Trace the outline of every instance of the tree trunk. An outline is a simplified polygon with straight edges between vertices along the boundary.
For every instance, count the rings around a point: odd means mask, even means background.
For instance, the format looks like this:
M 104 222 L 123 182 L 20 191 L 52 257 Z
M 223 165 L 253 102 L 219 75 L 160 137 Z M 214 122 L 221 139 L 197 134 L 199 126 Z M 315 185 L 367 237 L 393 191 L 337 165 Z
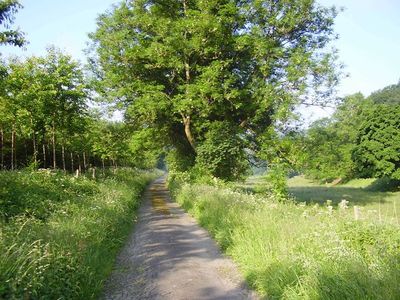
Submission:
M 65 147 L 63 142 L 61 149 L 62 151 L 61 155 L 62 153 L 62 161 L 63 169 L 64 173 L 66 171 L 66 167 L 65 154 Z
M 36 140 L 36 136 L 35 129 L 33 125 L 33 119 L 31 116 L 31 126 L 33 131 L 32 135 L 33 151 L 33 157 L 35 165 L 37 164 L 37 158 L 38 152 Z
M 102 159 L 102 164 L 103 176 L 105 173 L 105 161 L 103 157 Z
M 46 153 L 46 146 L 44 142 L 42 146 L 43 156 L 43 168 L 46 168 L 46 158 L 47 160 Z
M 56 169 L 56 146 L 55 129 L 55 124 L 53 120 L 52 128 L 53 126 L 52 131 L 52 143 L 53 159 L 53 169 Z
M 189 143 L 193 149 L 196 154 L 196 149 L 194 139 L 191 130 L 190 126 L 191 120 L 190 116 L 183 113 L 181 113 L 184 125 L 184 129 L 186 137 Z M 184 62 L 186 86 L 186 92 L 187 98 L 189 93 L 188 89 L 191 79 L 190 68 L 190 64 L 189 57 L 188 57 L 185 52 L 184 57 Z M 188 9 L 187 4 L 187 0 L 183 0 L 183 6 L 185 18 L 187 15 L 187 11 Z M 187 32 L 185 29 L 184 36 L 186 40 L 187 38 Z
M 86 156 L 86 152 L 83 152 L 83 163 L 84 171 L 88 170 L 87 169 L 87 163 Z
M 82 169 L 81 164 L 80 154 L 78 152 L 78 167 L 79 173 L 82 173 Z
M 74 161 L 73 154 L 71 151 L 70 155 L 71 159 L 71 170 L 73 174 L 74 171 Z
M 0 158 L 1 156 L 0 161 L 1 159 L 0 164 L 1 162 L 0 166 L 0 169 L 4 169 L 4 132 L 2 126 L 0 129 Z
M 191 132 L 190 125 L 191 121 L 190 116 L 185 116 L 182 114 L 183 121 L 184 125 L 184 128 L 186 136 L 187 139 L 194 151 L 195 153 L 196 151 L 196 149 L 194 139 Z
M 11 170 L 14 170 L 15 166 L 15 159 L 14 161 L 15 153 L 15 138 L 16 140 L 15 133 L 15 124 L 12 125 L 11 140 Z

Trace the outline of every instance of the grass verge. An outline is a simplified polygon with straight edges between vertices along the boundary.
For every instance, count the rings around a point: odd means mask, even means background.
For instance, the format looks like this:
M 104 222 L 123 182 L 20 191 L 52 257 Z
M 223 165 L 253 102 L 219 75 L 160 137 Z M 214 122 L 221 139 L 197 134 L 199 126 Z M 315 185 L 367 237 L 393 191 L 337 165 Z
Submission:
M 375 222 L 375 220 L 354 220 L 348 213 L 345 207 L 341 209 L 316 205 L 298 204 L 290 200 L 285 203 L 275 201 L 273 196 L 250 195 L 226 189 L 200 185 L 178 184 L 171 182 L 171 188 L 175 199 L 188 211 L 211 233 L 223 250 L 238 263 L 249 285 L 268 299 L 400 299 L 400 234 L 399 227 L 393 224 Z
M 114 174 L 96 181 L 81 177 L 77 178 L 59 173 L 47 172 L 0 172 L 0 299 L 95 299 L 101 291 L 105 280 L 111 272 L 116 255 L 130 231 L 135 220 L 135 213 L 140 201 L 142 192 L 149 181 L 156 177 L 156 173 L 135 171 L 128 169 L 120 169 Z

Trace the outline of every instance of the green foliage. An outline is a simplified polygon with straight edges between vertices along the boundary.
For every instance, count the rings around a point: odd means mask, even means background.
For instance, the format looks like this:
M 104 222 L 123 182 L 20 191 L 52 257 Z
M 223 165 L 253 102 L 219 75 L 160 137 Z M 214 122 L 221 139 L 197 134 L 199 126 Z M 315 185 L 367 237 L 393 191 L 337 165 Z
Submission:
M 5 45 L 3 44 L 8 44 L 21 47 L 26 44 L 26 39 L 25 41 L 24 35 L 20 30 L 16 29 L 12 29 L 10 28 L 14 20 L 14 16 L 22 6 L 18 0 L 0 0 L 0 26 L 3 27 L 3 31 L 0 31 L 0 44 Z
M 207 228 L 224 250 L 237 262 L 249 285 L 269 299 L 399 299 L 400 291 L 397 281 L 400 275 L 400 259 L 398 252 L 400 245 L 400 238 L 398 225 L 383 224 L 373 220 L 364 220 L 354 221 L 352 213 L 344 209 L 332 209 L 328 207 L 295 204 L 291 202 L 277 202 L 274 196 L 261 196 L 244 194 L 225 189 L 196 185 L 184 185 L 179 187 L 175 186 L 175 194 L 177 201 L 195 217 L 201 225 Z
M 249 165 L 245 151 L 245 144 L 239 133 L 235 131 L 235 127 L 227 122 L 214 122 L 210 127 L 205 137 L 205 141 L 198 147 L 196 162 L 196 165 L 207 174 L 218 178 L 222 178 L 231 181 L 240 179 L 249 171 Z
M 114 167 L 132 165 L 142 166 L 140 159 L 134 160 L 129 149 L 130 134 L 127 125 L 122 123 L 107 121 L 101 116 L 88 108 L 89 87 L 83 72 L 82 66 L 68 55 L 53 47 L 49 47 L 45 57 L 30 57 L 24 60 L 13 59 L 4 65 L 4 77 L 0 86 L 0 169 L 14 169 L 28 166 L 61 168 L 65 171 L 69 170 L 73 172 L 77 169 L 85 172 L 91 166 L 113 165 Z M 145 165 L 153 167 L 155 163 L 154 159 Z
M 377 104 L 394 104 L 392 105 L 400 104 L 400 81 L 399 83 L 392 85 L 390 85 L 378 91 L 372 93 L 368 98 L 373 102 Z
M 352 159 L 352 152 L 356 142 L 358 129 L 363 121 L 362 112 L 373 104 L 369 100 L 365 100 L 362 94 L 358 93 L 345 98 L 342 104 L 338 106 L 335 112 L 331 118 L 324 118 L 313 123 L 307 131 L 304 142 L 305 157 L 303 161 L 303 167 L 306 174 L 310 177 L 326 181 L 330 181 L 336 178 L 340 178 L 347 180 L 356 176 L 356 167 Z
M 400 181 L 400 105 L 379 104 L 374 106 L 363 114 L 364 120 L 359 130 L 356 142 L 356 146 L 353 152 L 353 158 L 357 166 L 361 176 L 368 177 L 383 177 L 387 176 Z
M 134 171 L 130 169 L 118 169 L 115 173 L 111 171 L 110 176 L 94 181 L 82 177 L 76 178 L 52 172 L 0 172 L 1 212 L 8 212 L 8 220 L 0 220 L 0 299 L 97 299 L 105 281 L 111 272 L 117 254 L 131 228 L 143 189 L 148 182 L 155 177 L 154 173 Z
M 334 63 L 336 55 L 324 49 L 334 37 L 333 22 L 337 12 L 335 8 L 326 8 L 319 5 L 314 0 L 278 1 L 199 0 L 178 2 L 170 0 L 160 2 L 142 0 L 124 2 L 99 17 L 97 31 L 90 35 L 93 41 L 91 65 L 98 81 L 96 85 L 99 94 L 117 106 L 126 107 L 126 117 L 136 131 L 146 131 L 150 128 L 163 134 L 152 142 L 159 147 L 159 153 L 165 150 L 176 149 L 175 154 L 186 156 L 181 160 L 189 163 L 186 169 L 192 167 L 197 155 L 210 156 L 222 151 L 224 163 L 235 160 L 236 150 L 210 149 L 214 147 L 226 148 L 227 144 L 211 143 L 207 137 L 216 127 L 212 124 L 227 121 L 235 135 L 241 133 L 240 139 L 251 141 L 248 145 L 256 153 L 260 145 L 256 137 L 275 125 L 279 121 L 287 121 L 301 96 L 314 93 L 314 98 L 323 101 L 338 81 Z M 217 162 L 214 158 L 206 169 L 224 179 L 237 177 L 236 171 L 216 171 Z M 149 148 L 148 144 L 153 141 L 149 140 L 142 146 Z M 206 161 L 199 156 L 203 168 Z M 236 142 L 231 142 L 232 147 L 236 147 Z

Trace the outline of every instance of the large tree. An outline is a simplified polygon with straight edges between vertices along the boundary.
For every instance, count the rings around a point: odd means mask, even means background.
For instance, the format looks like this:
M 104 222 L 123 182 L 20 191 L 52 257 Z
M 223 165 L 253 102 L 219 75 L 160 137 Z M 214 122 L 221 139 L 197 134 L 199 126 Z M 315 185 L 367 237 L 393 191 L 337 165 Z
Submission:
M 229 128 L 229 134 L 243 141 L 234 143 L 235 151 L 227 148 L 218 152 L 225 166 L 232 162 L 243 164 L 230 156 L 245 157 L 237 152 L 238 145 L 242 153 L 247 148 L 260 149 L 258 137 L 277 123 L 288 119 L 294 106 L 301 101 L 308 101 L 313 94 L 315 100 L 327 97 L 338 79 L 333 66 L 336 54 L 325 49 L 334 36 L 332 28 L 336 10 L 320 6 L 313 0 L 251 0 L 247 1 L 237 0 L 138 0 L 124 2 L 99 17 L 97 31 L 91 35 L 93 42 L 92 65 L 98 81 L 98 92 L 126 109 L 126 119 L 139 131 L 154 128 L 152 139 L 162 147 L 171 146 L 188 167 L 198 161 L 205 162 L 208 158 L 199 156 L 212 153 L 203 149 L 217 142 L 216 128 Z M 226 132 L 222 130 L 220 139 L 226 139 Z M 223 122 L 224 126 L 213 125 Z M 229 175 L 236 173 L 228 171 Z

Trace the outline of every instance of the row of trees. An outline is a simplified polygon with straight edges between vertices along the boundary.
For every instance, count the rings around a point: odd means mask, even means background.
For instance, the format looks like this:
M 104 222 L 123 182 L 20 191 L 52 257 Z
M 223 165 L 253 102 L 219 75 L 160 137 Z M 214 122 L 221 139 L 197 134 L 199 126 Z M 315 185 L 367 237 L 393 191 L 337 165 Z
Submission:
M 319 120 L 309 128 L 301 142 L 304 146 L 304 161 L 303 168 L 309 176 L 320 179 L 328 179 L 339 178 L 348 179 L 358 177 L 390 177 L 400 181 L 400 83 L 392 85 L 373 93 L 367 99 L 360 93 L 346 97 L 343 102 L 336 110 L 332 117 Z
M 0 169 L 14 169 L 18 167 L 30 165 L 38 167 L 45 167 L 60 168 L 65 170 L 86 169 L 91 165 L 103 165 L 107 163 L 116 166 L 120 163 L 127 163 L 127 156 L 128 144 L 126 130 L 123 125 L 100 120 L 88 107 L 90 91 L 81 66 L 69 56 L 54 48 L 49 48 L 46 57 L 32 57 L 22 61 L 15 58 L 1 65 L 0 107 Z
M 31 166 L 35 168 L 42 167 L 60 168 L 64 170 L 85 170 L 90 166 L 100 166 L 111 165 L 115 167 L 120 164 L 146 166 L 141 160 L 134 161 L 130 152 L 130 136 L 128 126 L 122 123 L 108 121 L 102 117 L 100 113 L 88 106 L 92 95 L 92 84 L 84 73 L 83 67 L 70 56 L 63 53 L 54 47 L 50 47 L 45 57 L 32 57 L 22 60 L 15 58 L 0 62 L 0 169 L 15 169 L 19 167 Z M 24 33 L 17 29 L 12 28 L 15 13 L 22 7 L 18 0 L 2 0 L 0 4 L 0 44 L 22 47 L 26 44 Z

